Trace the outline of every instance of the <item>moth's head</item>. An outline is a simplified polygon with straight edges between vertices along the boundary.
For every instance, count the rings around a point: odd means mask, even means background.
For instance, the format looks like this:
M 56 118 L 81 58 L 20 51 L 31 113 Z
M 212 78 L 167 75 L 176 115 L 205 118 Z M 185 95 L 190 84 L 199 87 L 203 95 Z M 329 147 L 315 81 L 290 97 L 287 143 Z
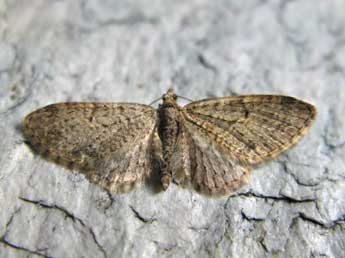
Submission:
M 168 93 L 163 94 L 162 99 L 163 99 L 163 103 L 166 104 L 176 104 L 177 96 L 174 92 L 173 89 L 169 88 L 167 92 Z

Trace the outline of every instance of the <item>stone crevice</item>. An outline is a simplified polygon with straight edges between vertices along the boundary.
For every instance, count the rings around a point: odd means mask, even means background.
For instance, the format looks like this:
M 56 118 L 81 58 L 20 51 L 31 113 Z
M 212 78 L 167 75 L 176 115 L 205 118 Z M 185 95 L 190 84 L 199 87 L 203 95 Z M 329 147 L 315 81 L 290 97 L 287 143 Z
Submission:
M 77 217 L 73 214 L 63 207 L 54 204 L 54 205 L 47 204 L 40 200 L 33 200 L 23 197 L 19 197 L 20 200 L 27 203 L 33 204 L 45 209 L 51 209 L 56 210 L 63 213 L 65 217 L 70 219 L 75 223 L 79 223 L 82 227 L 86 228 L 90 235 L 93 240 L 105 258 L 107 258 L 108 257 L 106 252 L 102 245 L 99 242 L 95 233 L 92 228 L 87 226 L 85 222 L 81 219 Z
M 4 245 L 14 249 L 18 251 L 23 251 L 29 254 L 30 255 L 36 255 L 40 257 L 49 258 L 54 258 L 53 256 L 49 256 L 42 253 L 38 251 L 32 250 L 29 249 L 16 244 L 10 242 L 3 238 L 0 238 L 0 243 L 2 243 Z
M 249 192 L 238 193 L 229 197 L 228 201 L 232 198 L 238 197 L 241 196 L 247 197 L 258 198 L 266 200 L 281 201 L 291 204 L 300 203 L 312 203 L 316 201 L 316 199 L 310 198 L 301 199 L 297 199 L 287 196 L 282 195 L 282 194 L 279 196 L 273 196 L 265 195 L 257 193 L 251 191 L 247 191 Z
M 146 223 L 151 224 L 156 221 L 158 220 L 155 218 L 147 218 L 139 213 L 133 206 L 129 206 L 134 215 L 135 219 L 136 218 L 143 223 L 146 224 Z
M 0 238 L 0 243 L 1 243 L 6 246 L 14 249 L 18 251 L 23 251 L 31 255 L 36 255 L 42 257 L 49 258 L 53 258 L 52 256 L 48 256 L 41 252 L 37 250 L 32 250 L 28 248 L 21 246 L 21 245 L 10 242 L 7 238 L 8 231 L 10 227 L 12 224 L 14 217 L 20 212 L 21 208 L 16 209 L 11 216 L 6 224 L 5 233 Z

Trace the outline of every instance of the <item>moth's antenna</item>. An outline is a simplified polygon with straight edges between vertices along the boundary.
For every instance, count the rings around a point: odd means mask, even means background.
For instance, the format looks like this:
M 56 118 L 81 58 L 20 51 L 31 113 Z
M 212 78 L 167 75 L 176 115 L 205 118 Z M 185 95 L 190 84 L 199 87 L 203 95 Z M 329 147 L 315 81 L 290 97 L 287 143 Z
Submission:
M 149 105 L 150 106 L 151 106 L 158 101 L 162 99 L 162 96 L 152 101 Z
M 163 98 L 162 96 L 152 101 L 149 105 L 150 106 L 151 106 L 155 103 Z M 190 99 L 182 96 L 177 95 L 177 97 L 188 101 L 192 102 L 194 101 Z
M 182 96 L 177 95 L 177 97 L 188 101 L 192 102 L 194 101 L 190 99 Z

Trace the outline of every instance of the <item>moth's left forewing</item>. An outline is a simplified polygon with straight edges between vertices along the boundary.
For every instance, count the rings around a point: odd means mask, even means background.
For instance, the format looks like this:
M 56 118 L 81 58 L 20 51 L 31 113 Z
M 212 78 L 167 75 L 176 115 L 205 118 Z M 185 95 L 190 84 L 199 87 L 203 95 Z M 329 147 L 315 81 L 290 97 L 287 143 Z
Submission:
M 82 103 L 58 103 L 44 107 L 33 112 L 26 117 L 23 126 L 23 132 L 26 138 L 35 150 L 54 162 L 77 170 L 84 174 L 90 181 L 112 192 L 122 192 L 130 189 L 150 176 L 153 170 L 154 156 L 154 151 L 151 147 L 155 134 L 156 120 L 156 110 L 149 106 L 132 103 Z

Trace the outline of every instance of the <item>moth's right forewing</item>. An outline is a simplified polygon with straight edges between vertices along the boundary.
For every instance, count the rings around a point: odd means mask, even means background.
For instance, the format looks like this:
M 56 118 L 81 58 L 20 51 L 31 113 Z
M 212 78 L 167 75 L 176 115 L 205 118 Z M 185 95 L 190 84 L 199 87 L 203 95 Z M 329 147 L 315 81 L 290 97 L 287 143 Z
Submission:
M 240 162 L 242 164 L 255 165 L 274 157 L 294 144 L 305 134 L 315 119 L 316 111 L 315 107 L 305 102 L 292 97 L 269 95 L 253 95 L 251 96 L 240 96 L 220 98 L 199 101 L 191 103 L 185 106 L 186 121 L 195 125 L 198 130 L 203 131 L 210 139 L 221 147 L 230 159 Z

